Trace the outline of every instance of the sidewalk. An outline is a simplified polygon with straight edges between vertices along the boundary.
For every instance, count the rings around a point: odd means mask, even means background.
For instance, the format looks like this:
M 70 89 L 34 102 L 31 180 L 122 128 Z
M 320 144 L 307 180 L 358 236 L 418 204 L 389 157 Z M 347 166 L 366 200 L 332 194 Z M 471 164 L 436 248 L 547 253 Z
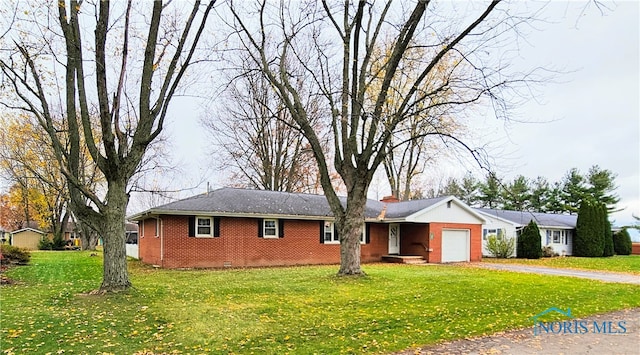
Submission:
M 582 320 L 600 322 L 625 322 L 626 332 L 622 334 L 603 334 L 590 332 L 582 334 L 545 334 L 534 336 L 533 331 L 533 323 L 530 328 L 500 333 L 485 337 L 461 340 L 439 344 L 397 353 L 399 355 L 419 354 L 423 355 L 432 354 L 635 354 L 640 354 L 640 308 L 619 311 L 586 317 Z

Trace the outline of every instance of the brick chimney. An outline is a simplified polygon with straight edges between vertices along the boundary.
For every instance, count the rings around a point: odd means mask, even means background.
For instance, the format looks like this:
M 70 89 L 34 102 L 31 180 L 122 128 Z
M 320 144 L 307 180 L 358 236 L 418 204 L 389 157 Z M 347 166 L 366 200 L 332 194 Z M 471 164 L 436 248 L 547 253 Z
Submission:
M 383 197 L 380 201 L 382 202 L 389 203 L 401 202 L 400 201 L 397 197 L 396 197 L 392 195 L 388 196 Z

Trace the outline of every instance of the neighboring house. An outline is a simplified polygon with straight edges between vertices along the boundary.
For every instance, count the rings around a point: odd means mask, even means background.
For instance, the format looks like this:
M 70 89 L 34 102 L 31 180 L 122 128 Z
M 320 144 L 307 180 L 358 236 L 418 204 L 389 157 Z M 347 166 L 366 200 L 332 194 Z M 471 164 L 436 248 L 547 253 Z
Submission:
M 325 196 L 317 195 L 228 188 L 224 188 L 153 208 L 133 216 L 129 219 L 139 222 L 139 256 L 143 262 L 169 268 L 260 266 L 319 264 L 336 264 L 340 262 L 339 238 L 334 227 L 334 219 Z M 481 230 L 485 218 L 453 196 L 432 199 L 398 202 L 394 199 L 367 200 L 361 236 L 361 262 L 377 262 L 387 255 L 404 255 L 419 256 L 430 263 L 469 261 L 480 261 L 482 255 Z
M 26 228 L 20 229 L 11 233 L 11 242 L 10 244 L 14 246 L 31 250 L 37 250 L 39 243 L 42 238 L 46 236 L 46 233 L 37 229 L 31 228 Z
M 138 234 L 138 225 L 135 223 L 131 223 L 127 222 L 125 225 L 126 255 L 133 258 L 138 259 L 139 257 Z
M 573 237 L 575 231 L 577 219 L 577 215 L 553 214 L 519 211 L 498 210 L 482 208 L 478 208 L 474 210 L 478 212 L 488 221 L 483 227 L 483 236 L 482 240 L 483 250 L 483 255 L 490 255 L 486 249 L 488 238 L 491 234 L 502 235 L 506 237 L 515 239 L 518 232 L 532 220 L 536 222 L 540 231 L 541 243 L 542 246 L 550 246 L 559 255 L 572 255 Z

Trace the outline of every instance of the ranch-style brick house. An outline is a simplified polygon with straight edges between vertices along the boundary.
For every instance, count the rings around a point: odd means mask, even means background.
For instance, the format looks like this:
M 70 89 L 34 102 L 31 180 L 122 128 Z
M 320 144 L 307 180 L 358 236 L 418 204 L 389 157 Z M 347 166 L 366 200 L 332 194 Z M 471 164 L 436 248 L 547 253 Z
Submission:
M 216 190 L 153 208 L 130 217 L 139 224 L 139 257 L 143 262 L 166 268 L 200 268 L 336 264 L 340 263 L 339 238 L 333 224 L 334 219 L 325 197 L 321 195 L 229 188 Z M 430 263 L 480 261 L 482 256 L 482 226 L 485 221 L 483 216 L 453 196 L 400 202 L 395 199 L 367 200 L 361 239 L 361 261 L 365 263 L 386 260 L 403 260 L 400 256 L 410 256 Z

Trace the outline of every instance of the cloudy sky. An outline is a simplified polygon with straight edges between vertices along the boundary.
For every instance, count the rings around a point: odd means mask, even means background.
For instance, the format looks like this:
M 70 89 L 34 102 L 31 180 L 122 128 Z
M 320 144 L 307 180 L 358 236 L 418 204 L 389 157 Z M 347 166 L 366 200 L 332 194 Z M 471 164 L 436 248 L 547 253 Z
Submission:
M 526 43 L 520 43 L 519 65 L 526 67 L 547 67 L 562 71 L 554 81 L 539 87 L 535 98 L 513 112 L 514 122 L 507 123 L 493 119 L 478 119 L 473 128 L 491 143 L 489 152 L 495 160 L 499 175 L 507 179 L 519 174 L 532 178 L 543 175 L 550 181 L 558 181 L 569 169 L 574 167 L 585 173 L 596 164 L 617 174 L 618 194 L 621 199 L 619 207 L 624 209 L 612 217 L 618 226 L 633 222 L 632 213 L 640 216 L 640 122 L 639 61 L 640 5 L 635 1 L 606 2 L 602 12 L 593 3 L 551 1 L 545 14 L 550 22 L 538 25 L 526 37 Z M 183 170 L 177 188 L 191 187 L 203 179 L 217 188 L 229 183 L 223 175 L 208 168 L 213 158 L 208 154 L 211 140 L 197 123 L 203 112 L 189 104 L 189 99 L 179 99 L 174 106 L 183 118 L 179 123 L 170 123 L 168 130 L 169 141 Z M 196 189 L 184 192 L 182 197 L 205 190 L 206 183 Z M 461 167 L 457 171 L 462 175 L 469 168 Z M 455 171 L 446 170 L 446 175 L 456 175 Z M 371 193 L 380 194 L 380 188 Z M 187 114 L 193 119 L 185 119 Z

